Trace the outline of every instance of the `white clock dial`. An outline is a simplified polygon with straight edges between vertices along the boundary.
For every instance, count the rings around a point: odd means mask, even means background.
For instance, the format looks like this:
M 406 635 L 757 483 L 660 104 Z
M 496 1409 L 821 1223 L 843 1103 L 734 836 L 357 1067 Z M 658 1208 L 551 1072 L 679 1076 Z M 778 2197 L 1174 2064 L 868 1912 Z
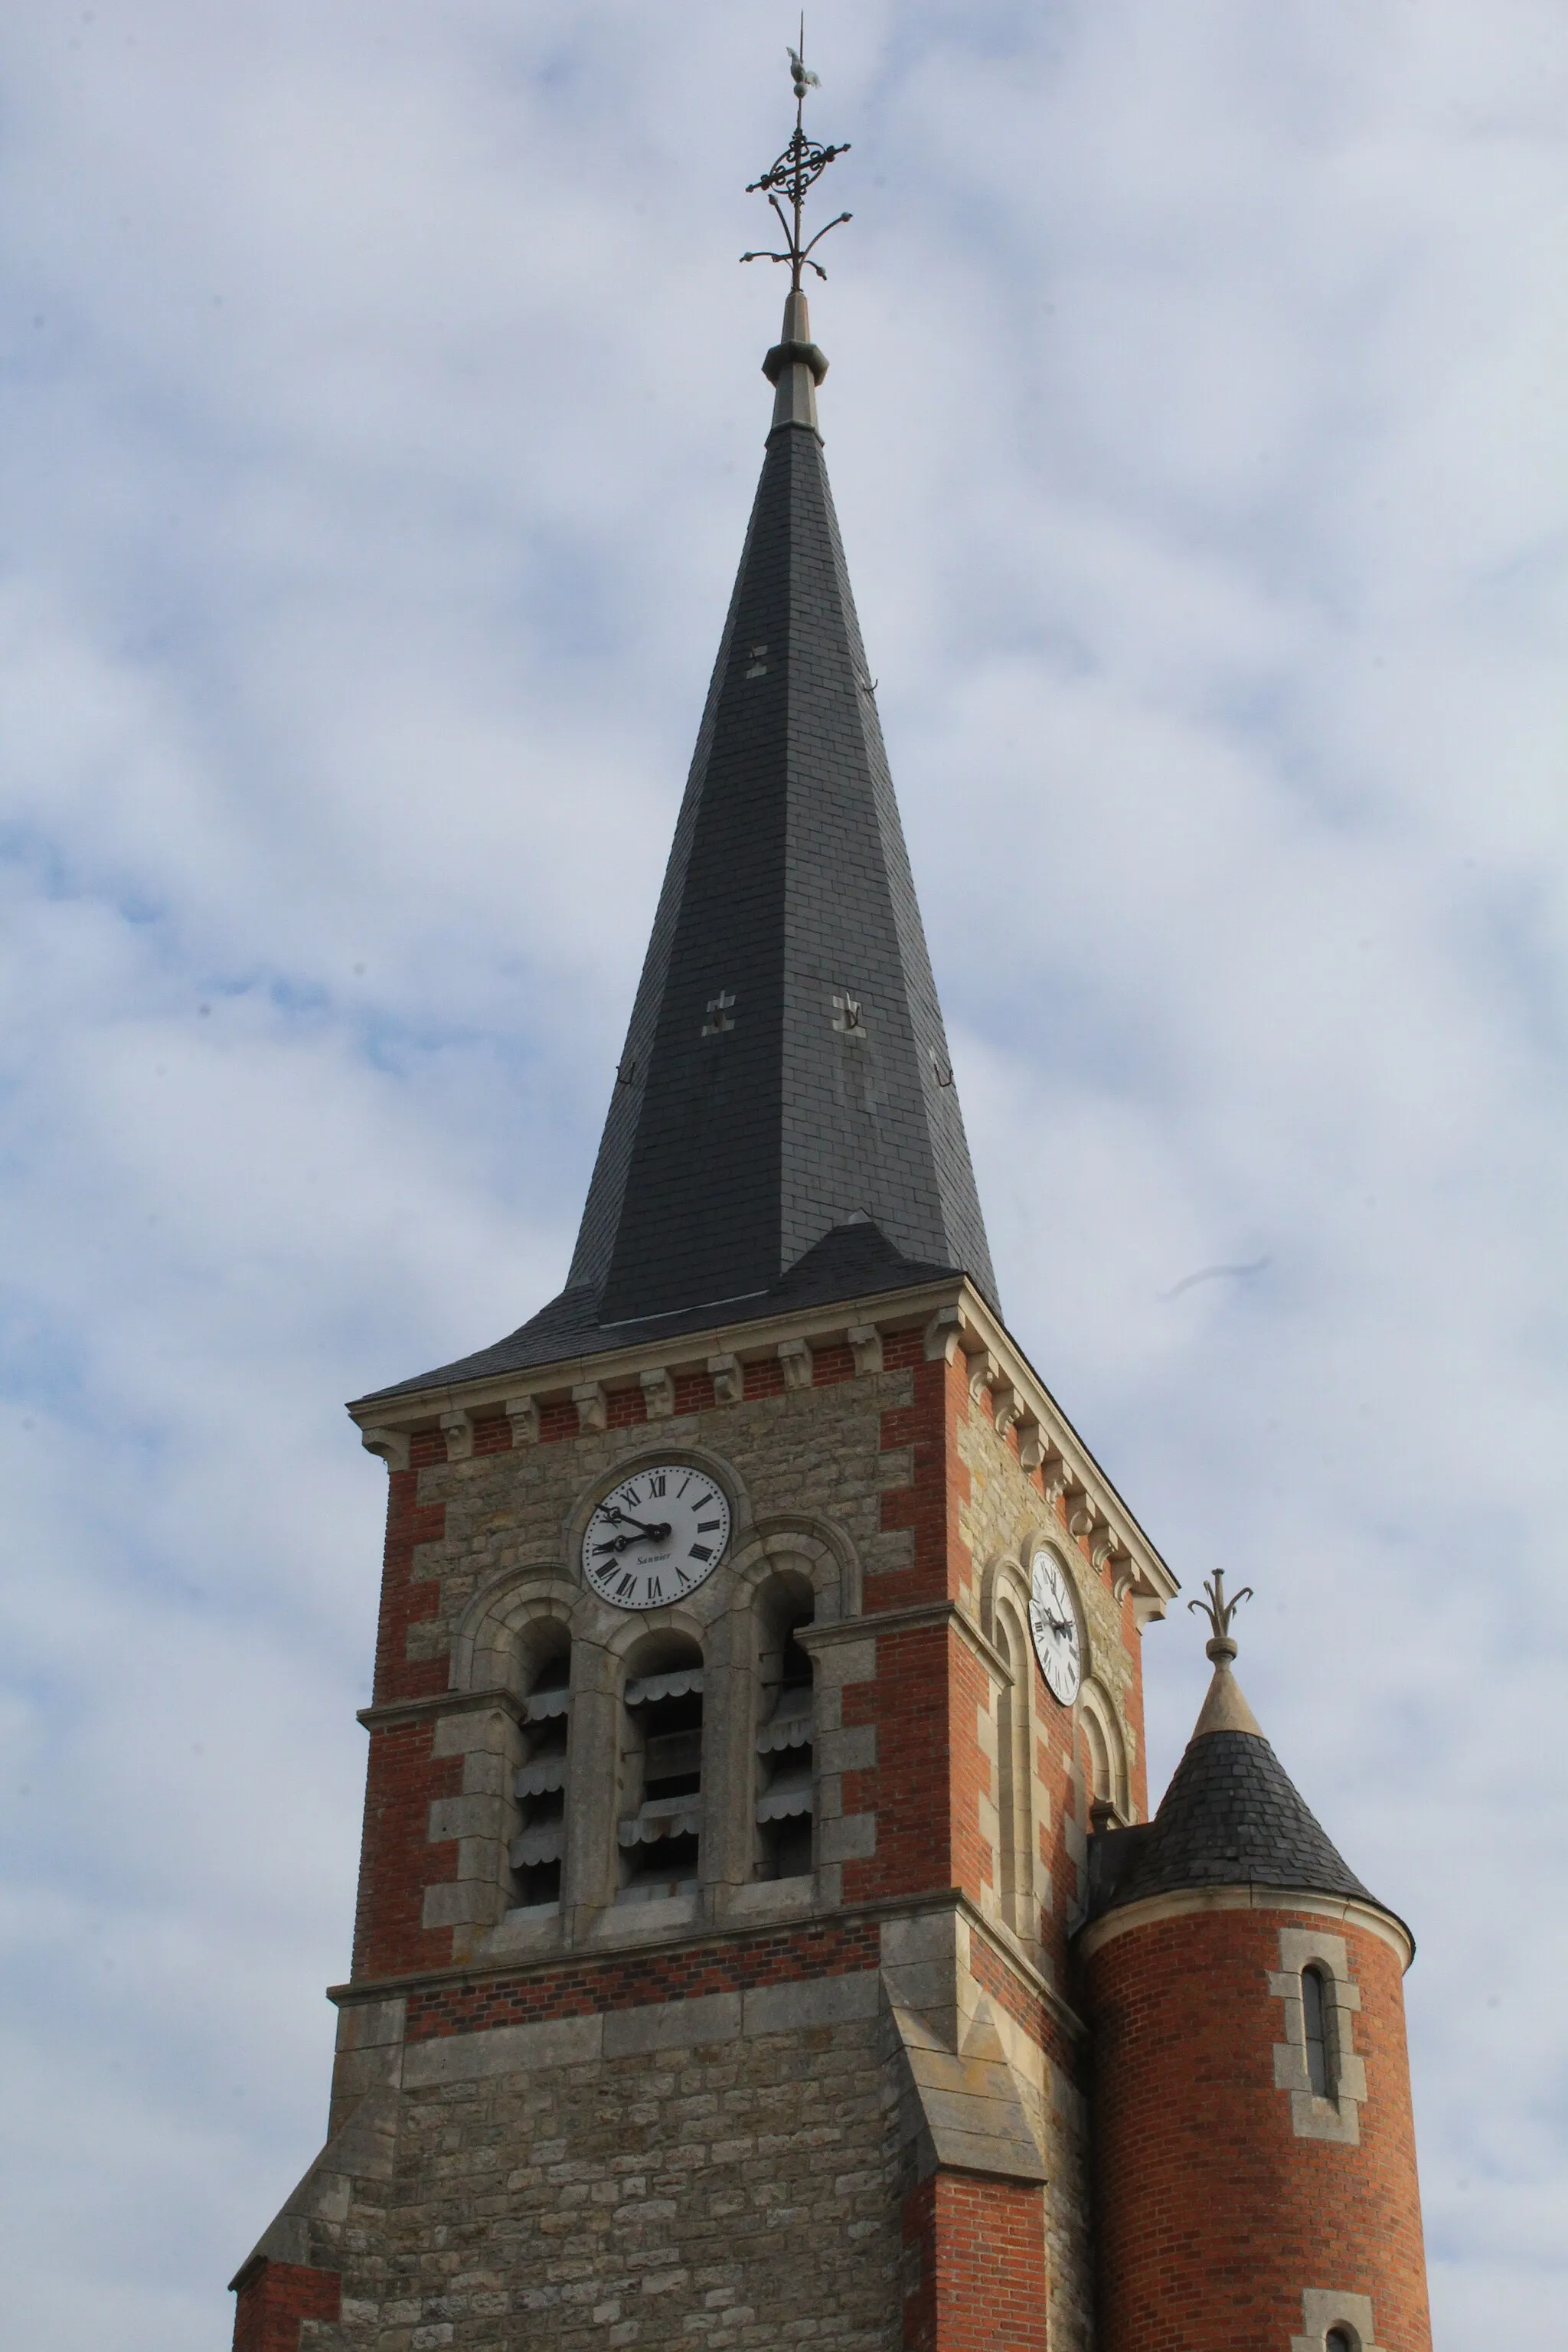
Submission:
M 730 1538 L 731 1517 L 727 1497 L 710 1475 L 683 1464 L 639 1468 L 603 1499 L 590 1519 L 582 1544 L 584 1580 L 602 1598 L 625 1610 L 650 1610 L 677 1601 L 700 1586 L 720 1563 Z
M 1081 1644 L 1076 1609 L 1063 1568 L 1052 1554 L 1043 1550 L 1035 1559 L 1032 1574 L 1029 1615 L 1032 1639 L 1045 1680 L 1055 1696 L 1066 1706 L 1076 1698 L 1081 1679 Z

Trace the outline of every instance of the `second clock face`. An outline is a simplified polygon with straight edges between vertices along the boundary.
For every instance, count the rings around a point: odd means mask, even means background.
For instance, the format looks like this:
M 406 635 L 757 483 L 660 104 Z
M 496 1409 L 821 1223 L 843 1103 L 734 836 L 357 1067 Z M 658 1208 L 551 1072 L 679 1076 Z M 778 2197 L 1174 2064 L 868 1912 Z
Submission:
M 1030 1628 L 1036 1652 L 1047 1685 L 1061 1704 L 1070 1705 L 1076 1697 L 1081 1678 L 1081 1648 L 1077 1612 L 1062 1566 L 1050 1552 L 1041 1551 L 1033 1564 L 1029 1609 Z
M 602 1598 L 625 1610 L 651 1610 L 679 1600 L 702 1583 L 721 1561 L 731 1533 L 731 1516 L 727 1497 L 710 1476 L 686 1465 L 665 1465 L 637 1470 L 603 1499 L 590 1518 L 582 1547 L 584 1579 Z

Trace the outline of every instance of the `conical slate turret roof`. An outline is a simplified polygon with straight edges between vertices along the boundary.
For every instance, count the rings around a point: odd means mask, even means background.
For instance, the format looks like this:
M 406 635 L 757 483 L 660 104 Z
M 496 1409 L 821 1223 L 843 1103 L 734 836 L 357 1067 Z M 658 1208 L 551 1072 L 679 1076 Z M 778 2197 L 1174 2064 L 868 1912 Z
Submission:
M 694 1327 L 881 1293 L 958 1269 L 996 1305 L 990 1258 L 937 998 L 816 427 L 815 389 L 827 364 L 811 340 L 805 297 L 792 292 L 767 372 L 776 386 L 774 420 L 566 1290 L 505 1341 L 399 1387 L 480 1378 Z
M 1196 1727 L 1151 1825 L 1130 1833 L 1113 1887 L 1098 1909 L 1107 1911 L 1159 1895 L 1212 1887 L 1263 1887 L 1351 1897 L 1385 1909 L 1350 1870 L 1295 1788 L 1255 1719 L 1230 1670 L 1235 1646 L 1223 1637 L 1207 1644 L 1215 1670 Z

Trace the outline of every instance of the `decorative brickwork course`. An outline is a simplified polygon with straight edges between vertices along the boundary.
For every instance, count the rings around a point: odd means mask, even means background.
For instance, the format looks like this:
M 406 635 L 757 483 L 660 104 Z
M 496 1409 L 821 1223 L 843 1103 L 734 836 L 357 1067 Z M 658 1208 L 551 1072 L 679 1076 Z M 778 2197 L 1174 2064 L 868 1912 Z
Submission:
M 1300 2330 L 1303 2288 L 1330 2285 L 1372 2296 L 1379 2342 L 1397 2352 L 1429 2352 L 1430 2340 L 1399 1958 L 1377 1935 L 1304 1911 L 1228 1909 L 1175 1916 L 1130 1929 L 1103 1945 L 1088 1963 L 1089 1997 L 1095 2050 L 1094 2166 L 1101 2352 L 1249 2352 L 1289 2344 Z M 1367 2077 L 1357 2145 L 1298 2136 L 1288 2091 L 1275 2086 L 1281 2011 L 1268 1980 L 1279 1966 L 1279 1929 L 1294 1924 L 1344 1935 L 1361 2001 L 1353 2035 Z
M 417 1990 L 409 1999 L 406 2036 L 409 2042 L 510 2024 L 611 2011 L 711 1994 L 875 1970 L 879 1958 L 879 1934 L 875 1921 L 823 1922 L 758 1936 L 730 1937 L 708 1945 L 596 1959 L 585 1953 L 566 1965 L 472 1983 Z

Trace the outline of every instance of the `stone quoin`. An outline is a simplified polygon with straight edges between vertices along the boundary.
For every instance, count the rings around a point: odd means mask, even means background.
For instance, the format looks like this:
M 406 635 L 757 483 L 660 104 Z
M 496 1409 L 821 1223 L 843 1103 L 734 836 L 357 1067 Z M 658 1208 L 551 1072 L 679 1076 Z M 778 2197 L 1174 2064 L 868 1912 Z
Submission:
M 1177 1582 L 1005 1324 L 822 452 L 801 201 L 837 152 L 806 140 L 797 58 L 795 137 L 765 178 L 792 268 L 762 473 L 574 1255 L 562 1293 L 503 1339 L 350 1407 L 390 1487 L 358 1901 L 324 2146 L 237 2274 L 236 2352 L 542 2352 L 815 2346 L 871 2352 L 1430 2352 L 1401 1991 L 1410 1932 L 1352 1875 L 1295 1791 L 1237 1688 L 1223 1584 L 1211 1584 L 1213 1685 L 1181 1765 L 1149 1818 L 1141 1643 Z

